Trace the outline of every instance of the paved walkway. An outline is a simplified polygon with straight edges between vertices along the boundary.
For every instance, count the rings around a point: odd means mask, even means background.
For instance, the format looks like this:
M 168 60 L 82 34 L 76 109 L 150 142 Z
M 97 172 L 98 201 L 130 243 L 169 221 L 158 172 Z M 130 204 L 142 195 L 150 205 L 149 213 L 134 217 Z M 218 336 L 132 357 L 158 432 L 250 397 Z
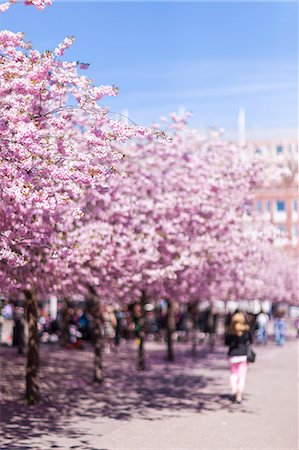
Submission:
M 133 344 L 125 344 L 119 353 L 106 356 L 106 378 L 102 386 L 95 386 L 90 382 L 92 358 L 92 351 L 88 348 L 83 351 L 64 351 L 56 347 L 42 346 L 42 381 L 43 401 L 39 406 L 27 407 L 22 400 L 24 369 L 24 357 L 15 355 L 15 349 L 2 349 L 2 419 L 5 436 L 1 450 L 49 450 L 53 449 L 106 450 L 180 450 L 237 449 L 298 450 L 298 397 L 297 378 L 298 346 L 296 340 L 286 342 L 285 347 L 279 348 L 271 343 L 266 347 L 257 347 L 257 361 L 249 369 L 245 400 L 242 405 L 232 404 L 229 399 L 228 372 L 225 353 L 226 349 L 219 347 L 211 354 L 204 348 L 199 350 L 196 358 L 191 357 L 187 344 L 177 344 L 177 362 L 169 364 L 164 361 L 164 344 L 147 343 L 147 360 L 149 368 L 146 373 L 136 373 L 135 368 L 135 349 Z

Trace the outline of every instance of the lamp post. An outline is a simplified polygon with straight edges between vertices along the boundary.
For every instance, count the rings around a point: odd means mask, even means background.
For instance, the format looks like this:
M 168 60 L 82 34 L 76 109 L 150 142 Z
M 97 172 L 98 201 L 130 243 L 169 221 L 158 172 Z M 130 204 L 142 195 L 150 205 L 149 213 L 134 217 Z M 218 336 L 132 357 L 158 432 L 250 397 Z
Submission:
M 246 143 L 245 134 L 245 123 L 246 119 L 245 110 L 244 108 L 240 108 L 238 118 L 238 129 L 239 141 L 239 145 L 240 147 L 244 147 Z

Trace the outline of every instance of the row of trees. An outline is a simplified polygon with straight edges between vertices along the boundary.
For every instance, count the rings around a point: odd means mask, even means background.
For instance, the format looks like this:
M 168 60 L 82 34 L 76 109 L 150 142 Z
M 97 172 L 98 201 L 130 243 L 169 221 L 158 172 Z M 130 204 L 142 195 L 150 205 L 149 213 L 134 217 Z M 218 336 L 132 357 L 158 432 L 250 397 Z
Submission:
M 39 398 L 39 358 L 37 324 L 37 300 L 53 294 L 62 299 L 79 293 L 91 300 L 95 327 L 95 381 L 101 381 L 101 347 L 99 327 L 99 302 L 127 302 L 140 299 L 142 305 L 149 299 L 166 298 L 170 301 L 191 302 L 218 299 L 255 298 L 296 302 L 296 270 L 290 261 L 277 270 L 281 256 L 274 249 L 275 231 L 254 220 L 251 209 L 253 188 L 266 174 L 259 161 L 248 160 L 238 148 L 217 139 L 207 141 L 196 131 L 188 127 L 186 118 L 172 114 L 163 125 L 153 125 L 150 129 L 114 120 L 99 102 L 106 95 L 118 95 L 115 86 L 97 86 L 80 72 L 88 66 L 84 63 L 63 61 L 61 57 L 74 40 L 68 36 L 54 51 L 40 52 L 30 47 L 22 34 L 3 30 L 0 34 L 0 104 L 1 108 L 0 129 L 1 158 L 0 175 L 1 206 L 0 242 L 1 285 L 3 295 L 25 299 L 29 326 L 29 346 L 27 366 L 27 400 L 34 404 Z M 50 1 L 29 1 L 39 7 L 47 5 Z M 142 331 L 140 337 L 140 356 L 143 351 Z

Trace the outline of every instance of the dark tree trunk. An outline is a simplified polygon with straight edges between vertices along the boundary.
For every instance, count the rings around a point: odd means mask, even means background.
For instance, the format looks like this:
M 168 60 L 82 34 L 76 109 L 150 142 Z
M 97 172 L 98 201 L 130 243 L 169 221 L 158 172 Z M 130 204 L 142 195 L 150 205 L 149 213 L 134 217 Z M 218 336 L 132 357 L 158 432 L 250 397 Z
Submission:
M 140 335 L 144 333 L 140 333 L 139 339 L 138 354 L 138 362 L 137 367 L 139 371 L 143 371 L 145 370 L 145 366 L 144 347 L 144 337 Z
M 39 379 L 39 343 L 38 326 L 37 328 L 38 320 L 38 308 L 36 298 L 32 291 L 25 290 L 25 302 L 28 321 L 28 347 L 27 360 L 26 383 L 26 399 L 29 404 L 33 404 L 38 403 L 40 398 Z
M 63 299 L 62 305 L 61 318 L 61 329 L 60 340 L 60 344 L 62 347 L 66 347 L 68 342 L 69 319 L 68 310 L 68 304 L 67 299 Z
M 197 324 L 198 320 L 197 311 L 197 306 L 195 303 L 193 306 L 192 304 L 191 312 L 193 328 L 192 333 L 192 351 L 191 349 L 192 356 L 195 356 L 196 354 L 197 340 Z
M 137 336 L 139 340 L 138 353 L 137 365 L 137 369 L 140 371 L 144 371 L 146 367 L 145 362 L 144 346 L 145 330 L 145 315 L 146 313 L 144 308 L 146 301 L 146 295 L 144 291 L 142 291 L 141 299 L 140 303 L 141 309 L 141 314 L 138 320 L 139 332 L 138 330 Z
M 167 306 L 166 329 L 167 350 L 167 360 L 170 361 L 174 361 L 173 340 L 173 334 L 175 330 L 175 325 L 174 308 L 172 303 L 169 299 L 167 302 Z
M 103 343 L 101 331 L 101 324 L 100 303 L 98 298 L 94 289 L 90 287 L 89 289 L 91 294 L 91 312 L 93 319 L 93 332 L 94 354 L 94 361 L 93 378 L 94 382 L 99 383 L 103 382 L 103 364 L 102 359 L 103 347 Z

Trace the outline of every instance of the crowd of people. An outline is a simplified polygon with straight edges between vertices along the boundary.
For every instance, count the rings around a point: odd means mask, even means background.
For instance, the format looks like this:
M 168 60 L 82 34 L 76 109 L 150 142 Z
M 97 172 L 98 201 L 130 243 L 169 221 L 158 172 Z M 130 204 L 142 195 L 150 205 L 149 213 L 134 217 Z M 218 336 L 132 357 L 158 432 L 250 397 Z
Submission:
M 59 341 L 63 328 L 63 322 L 67 322 L 65 343 L 68 349 L 77 348 L 83 348 L 85 341 L 92 341 L 93 335 L 93 319 L 88 307 L 88 303 L 78 303 L 69 302 L 64 306 L 60 305 L 55 318 L 51 317 L 49 310 L 41 304 L 38 325 L 39 334 L 41 343 L 53 343 Z M 173 336 L 174 340 L 186 342 L 194 338 L 194 331 L 199 342 L 207 342 L 212 349 L 215 344 L 217 334 L 228 335 L 233 315 L 231 311 L 226 312 L 220 311 L 214 306 L 209 305 L 202 309 L 199 305 L 182 305 L 178 303 L 173 303 L 174 331 Z M 138 318 L 141 306 L 137 302 L 126 305 L 102 305 L 101 310 L 102 335 L 106 353 L 116 349 L 123 340 L 134 339 L 138 334 Z M 244 316 L 252 340 L 257 344 L 267 344 L 269 337 L 269 323 L 273 321 L 272 327 L 276 344 L 280 346 L 284 344 L 286 333 L 285 311 L 281 309 L 273 309 L 270 313 L 262 310 L 257 314 L 247 312 Z M 0 316 L 0 338 L 4 320 L 10 320 L 14 322 L 12 340 L 12 344 L 18 347 L 19 352 L 22 353 L 25 344 L 26 322 L 24 307 L 16 302 L 10 302 L 6 300 L 2 300 Z M 145 326 L 145 332 L 149 338 L 158 341 L 164 339 L 166 326 L 168 305 L 166 300 L 162 300 L 154 305 L 148 303 L 144 306 Z M 299 337 L 299 319 L 297 318 L 294 323 Z

